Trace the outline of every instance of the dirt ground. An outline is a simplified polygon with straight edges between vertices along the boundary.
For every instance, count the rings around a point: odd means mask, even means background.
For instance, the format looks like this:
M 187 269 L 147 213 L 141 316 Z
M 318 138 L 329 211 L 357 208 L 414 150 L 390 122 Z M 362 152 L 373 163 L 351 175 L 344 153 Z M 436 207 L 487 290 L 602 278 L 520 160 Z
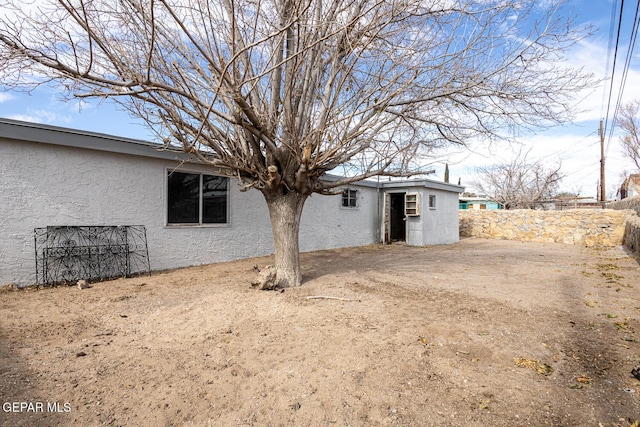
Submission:
M 268 265 L 270 258 L 252 259 L 98 283 L 83 291 L 73 287 L 0 291 L 0 425 L 5 426 L 238 426 L 636 426 L 640 416 L 640 383 L 631 373 L 640 363 L 640 265 L 621 248 L 603 250 L 553 244 L 467 239 L 457 244 L 436 247 L 376 246 L 316 252 L 302 255 L 305 285 L 282 292 L 252 290 L 248 284 L 255 276 L 254 265 Z

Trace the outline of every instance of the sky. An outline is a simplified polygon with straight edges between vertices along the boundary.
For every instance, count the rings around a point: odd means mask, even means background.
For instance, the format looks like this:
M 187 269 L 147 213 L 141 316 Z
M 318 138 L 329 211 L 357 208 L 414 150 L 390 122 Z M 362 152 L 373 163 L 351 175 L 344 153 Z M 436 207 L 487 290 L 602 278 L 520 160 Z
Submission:
M 612 80 L 613 60 L 613 48 L 609 56 L 609 37 L 614 0 L 577 0 L 571 2 L 578 16 L 578 22 L 593 24 L 596 33 L 568 53 L 570 62 L 593 72 L 603 82 L 578 102 L 579 113 L 571 124 L 547 129 L 534 135 L 521 135 L 519 141 L 521 145 L 510 147 L 502 145 L 490 148 L 478 147 L 449 153 L 443 158 L 449 163 L 450 182 L 457 183 L 458 178 L 469 191 L 473 191 L 472 182 L 478 179 L 477 167 L 509 163 L 520 149 L 531 160 L 538 160 L 549 165 L 561 161 L 561 171 L 565 176 L 560 185 L 560 191 L 566 191 L 586 197 L 596 197 L 600 176 L 600 139 L 599 132 L 600 120 L 609 117 L 605 135 L 605 182 L 607 197 L 614 198 L 626 174 L 640 172 L 630 160 L 624 156 L 619 140 L 621 133 L 613 124 L 613 112 L 620 89 L 624 59 L 630 44 L 630 38 L 635 12 L 635 2 L 626 2 L 624 6 L 616 70 Z M 640 99 L 640 46 L 634 52 L 621 99 L 623 104 L 635 99 Z M 443 178 L 444 167 L 436 165 L 436 177 Z M 608 117 L 609 93 L 612 94 Z M 615 20 L 619 18 L 619 0 Z M 612 57 L 607 64 L 607 56 Z
M 478 167 L 507 163 L 521 150 L 528 153 L 528 159 L 550 164 L 561 161 L 561 171 L 565 176 L 560 185 L 560 190 L 596 198 L 600 172 L 600 151 L 599 122 L 606 117 L 609 93 L 612 93 L 605 143 L 606 188 L 608 197 L 614 198 L 625 174 L 637 172 L 632 162 L 623 155 L 619 140 L 620 132 L 612 125 L 613 113 L 620 88 L 624 59 L 630 44 L 630 34 L 635 12 L 635 3 L 627 1 L 623 13 L 616 71 L 612 78 L 613 63 L 609 48 L 611 20 L 614 0 L 570 0 L 578 16 L 578 22 L 592 24 L 596 29 L 595 34 L 570 51 L 568 55 L 570 62 L 593 72 L 603 82 L 583 97 L 578 104 L 580 111 L 573 123 L 540 131 L 536 134 L 521 134 L 518 139 L 520 145 L 511 147 L 502 145 L 485 146 L 471 143 L 466 149 L 452 148 L 439 153 L 433 164 L 436 173 L 429 178 L 440 180 L 444 178 L 445 162 L 449 165 L 451 183 L 459 182 L 470 191 L 474 191 L 472 183 L 479 178 L 475 172 Z M 138 139 L 153 140 L 152 134 L 142 123 L 108 102 L 62 101 L 55 88 L 44 86 L 28 94 L 6 90 L 0 85 L 0 117 L 65 127 Z M 622 98 L 623 103 L 640 98 L 640 46 L 634 52 Z

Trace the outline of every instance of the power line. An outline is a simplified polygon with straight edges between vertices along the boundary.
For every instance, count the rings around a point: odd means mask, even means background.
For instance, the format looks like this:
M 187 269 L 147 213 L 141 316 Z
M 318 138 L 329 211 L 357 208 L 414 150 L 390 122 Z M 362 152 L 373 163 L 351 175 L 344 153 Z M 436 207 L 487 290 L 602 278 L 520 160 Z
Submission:
M 595 131 L 581 137 L 571 144 L 563 147 L 553 152 L 540 156 L 536 157 L 536 160 L 544 161 L 545 159 L 552 158 L 557 158 L 564 154 L 571 152 L 576 148 L 584 149 L 596 144 L 595 142 L 588 143 L 590 142 L 593 135 L 595 135 Z M 587 145 L 584 144 L 587 143 Z
M 638 26 L 640 21 L 640 0 L 636 6 L 635 14 L 631 31 L 629 43 L 626 56 L 619 90 L 613 117 L 611 129 L 610 128 L 607 144 L 607 153 L 613 137 L 613 132 L 619 111 L 622 103 L 622 99 L 626 84 L 629 70 L 637 37 Z
M 607 53 L 606 66 L 605 71 L 608 70 L 611 64 L 611 54 L 613 46 L 614 34 L 616 26 L 614 25 L 618 2 L 619 1 L 615 0 L 612 4 L 610 19 L 610 27 L 609 31 Z M 605 106 L 608 105 L 605 101 L 607 97 L 606 85 L 603 85 L 602 104 L 600 117 L 605 117 Z M 606 79 L 606 71 L 604 76 Z M 610 78 L 613 79 L 613 76 Z
M 604 125 L 604 132 L 606 133 L 608 123 L 609 113 L 615 78 L 615 73 L 617 61 L 617 56 L 620 38 L 620 34 L 622 25 L 622 19 L 624 7 L 624 0 L 621 0 L 621 4 L 618 21 L 617 30 L 614 53 L 612 67 L 611 79 L 608 99 L 606 105 L 607 106 L 606 111 Z M 612 21 L 611 25 L 614 26 L 614 21 Z M 608 56 L 610 53 L 609 49 Z
M 613 135 L 625 90 L 628 75 L 637 39 L 638 28 L 640 25 L 640 0 L 636 2 L 635 12 L 629 35 L 629 42 L 626 49 L 626 54 L 622 69 L 621 77 L 616 80 L 616 73 L 623 23 L 624 0 L 621 0 L 618 16 L 615 43 L 615 47 L 613 50 L 613 62 L 609 63 L 613 42 L 613 34 L 616 27 L 615 14 L 616 1 L 612 10 L 607 57 L 607 67 L 611 66 L 612 71 L 610 77 L 609 91 L 606 104 L 606 113 L 603 119 L 600 123 L 600 148 L 601 152 L 600 165 L 600 184 L 601 200 L 605 202 L 605 159 L 608 155 L 610 146 L 613 139 Z M 612 101 L 614 90 L 614 85 L 619 79 L 619 85 L 615 105 L 613 109 L 613 116 L 611 116 Z M 605 136 L 607 136 L 606 149 L 605 148 Z

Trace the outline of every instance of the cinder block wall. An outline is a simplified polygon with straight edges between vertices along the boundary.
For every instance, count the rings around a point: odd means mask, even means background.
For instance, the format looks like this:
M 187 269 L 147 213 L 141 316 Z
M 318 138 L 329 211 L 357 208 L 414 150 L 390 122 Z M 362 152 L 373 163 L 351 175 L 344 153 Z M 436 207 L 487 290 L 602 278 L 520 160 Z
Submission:
M 637 217 L 634 211 L 605 209 L 589 210 L 574 209 L 561 211 L 525 210 L 463 210 L 459 211 L 460 219 L 460 236 L 465 237 L 477 237 L 514 240 L 544 242 L 552 242 L 590 246 L 617 246 L 622 244 L 625 234 L 625 221 L 629 218 Z

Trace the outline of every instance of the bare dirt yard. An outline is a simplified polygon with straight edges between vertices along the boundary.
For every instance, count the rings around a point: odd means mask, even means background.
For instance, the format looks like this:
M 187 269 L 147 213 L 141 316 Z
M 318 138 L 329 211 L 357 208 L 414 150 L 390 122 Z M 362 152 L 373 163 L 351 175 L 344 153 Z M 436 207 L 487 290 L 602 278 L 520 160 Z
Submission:
M 456 244 L 436 247 L 374 246 L 302 254 L 305 285 L 282 292 L 252 290 L 248 283 L 255 277 L 254 264 L 265 266 L 269 257 L 186 269 L 100 283 L 82 291 L 75 287 L 17 290 L 7 287 L 0 292 L 0 425 L 5 426 L 238 426 L 637 426 L 640 419 L 640 383 L 631 373 L 640 363 L 640 265 L 622 249 L 593 249 L 563 245 L 468 239 Z

